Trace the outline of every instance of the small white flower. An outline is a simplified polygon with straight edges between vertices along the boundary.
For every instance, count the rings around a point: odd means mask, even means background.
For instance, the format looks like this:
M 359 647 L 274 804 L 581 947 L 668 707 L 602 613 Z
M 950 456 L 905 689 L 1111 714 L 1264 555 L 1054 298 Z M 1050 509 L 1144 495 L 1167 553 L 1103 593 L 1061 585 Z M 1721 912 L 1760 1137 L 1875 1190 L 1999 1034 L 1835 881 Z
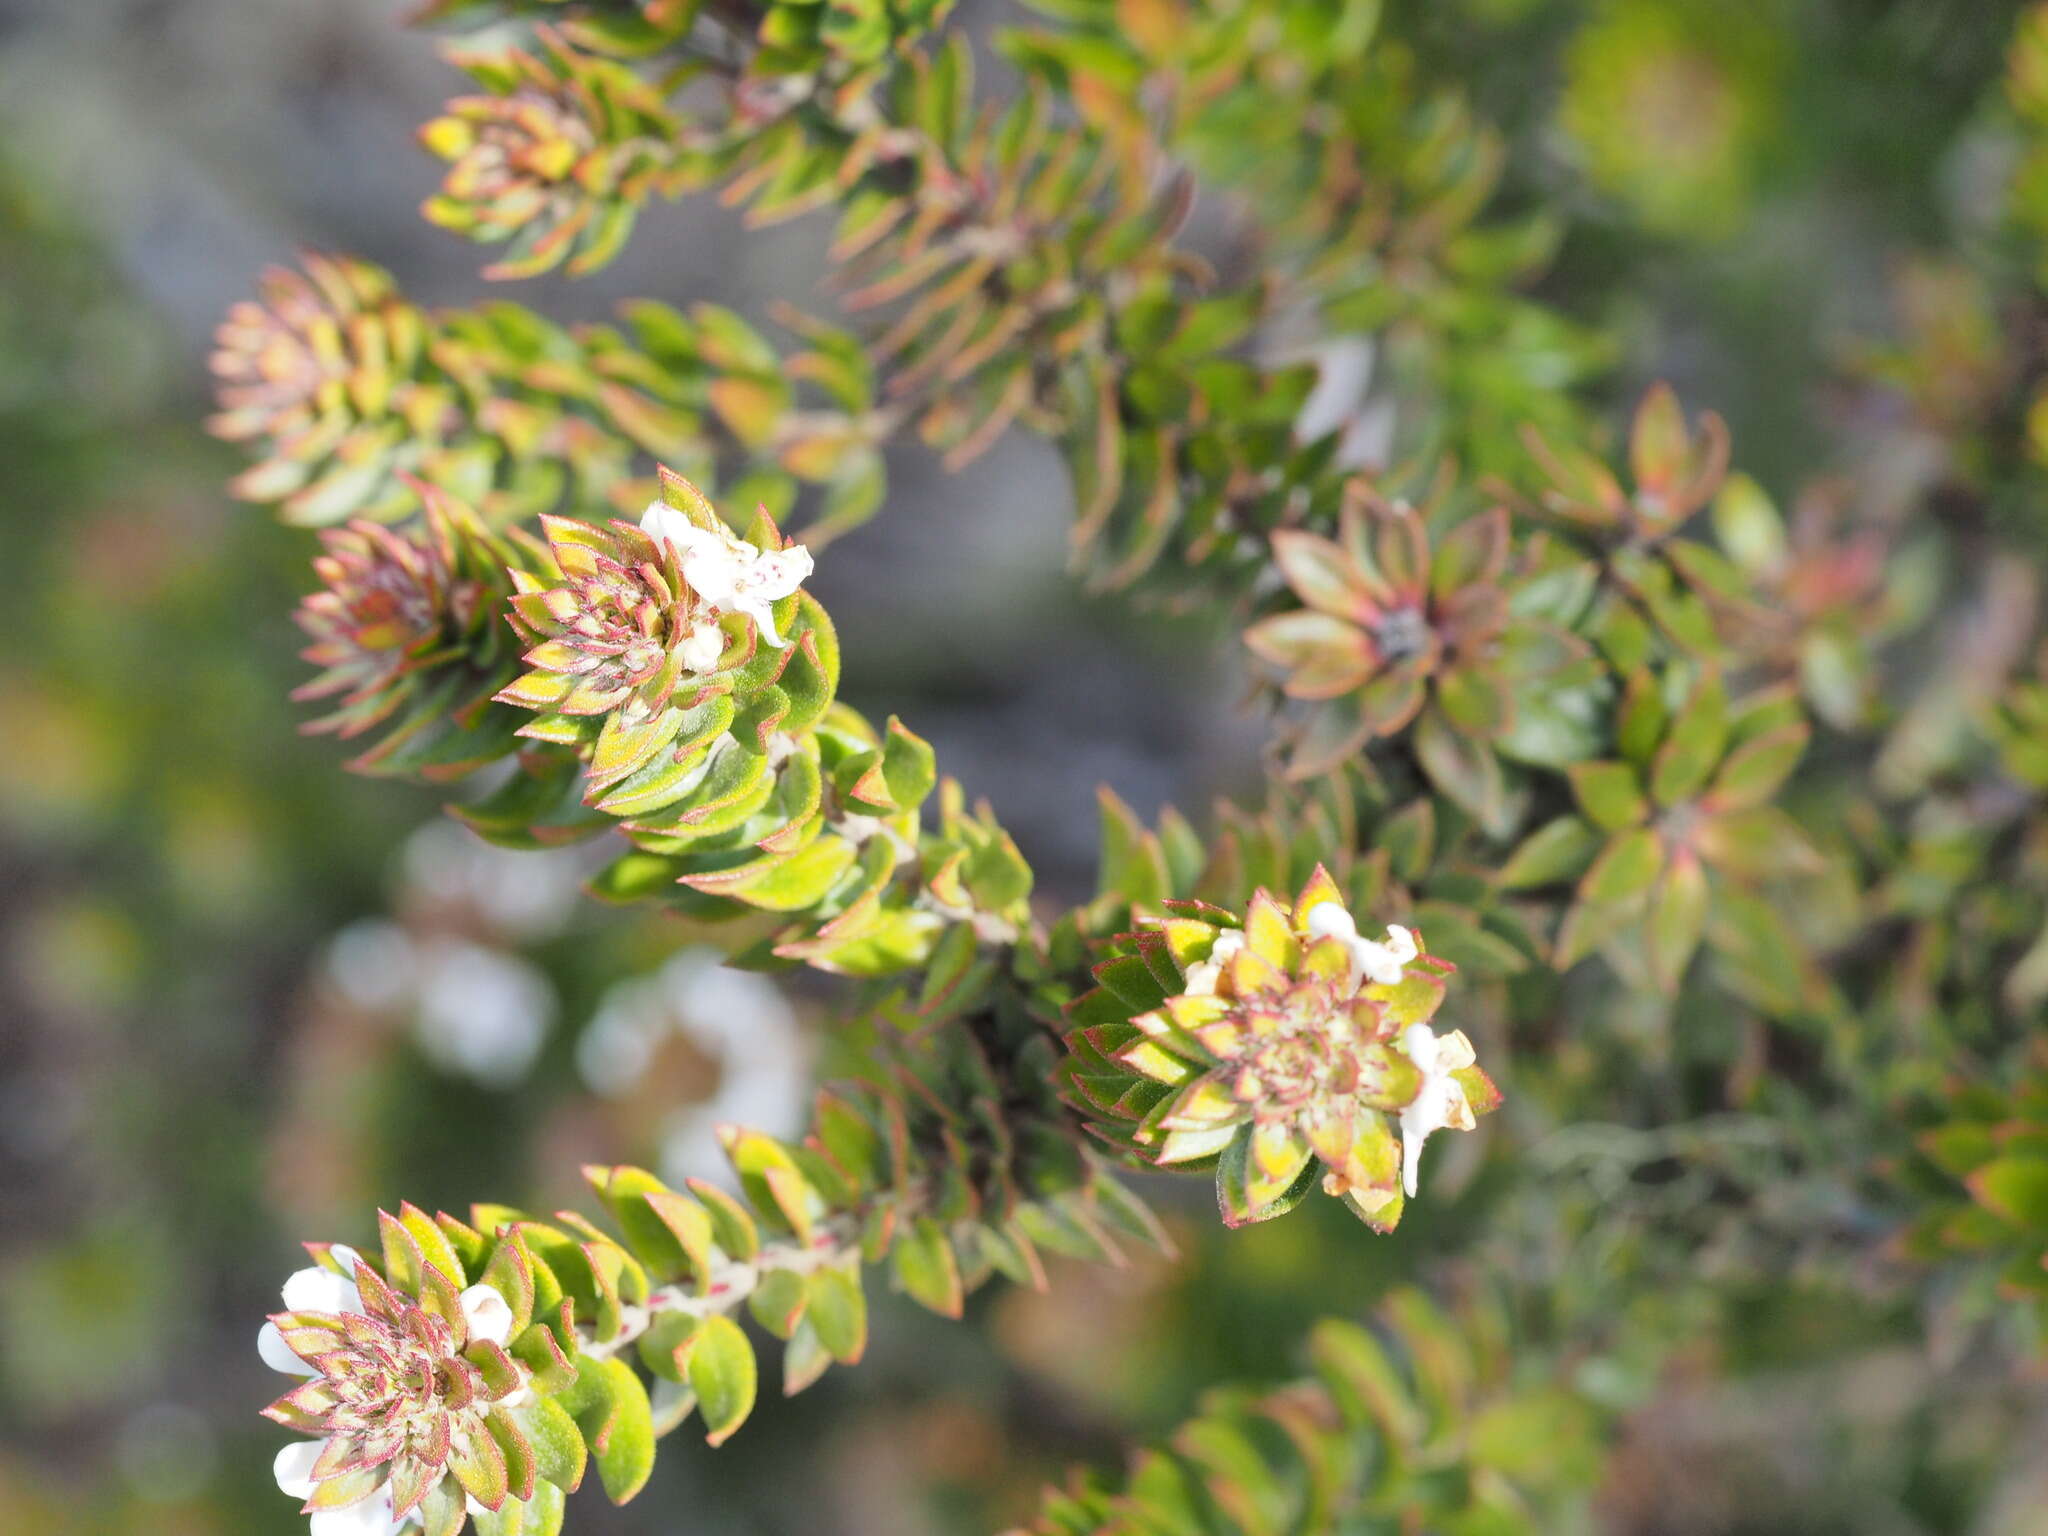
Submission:
M 1330 901 L 1316 905 L 1307 916 L 1306 933 L 1311 940 L 1335 938 L 1345 945 L 1351 956 L 1351 978 L 1354 988 L 1367 981 L 1391 987 L 1403 979 L 1404 967 L 1419 955 L 1419 947 L 1411 930 L 1398 925 L 1389 925 L 1385 943 L 1360 937 L 1353 915 L 1340 904 Z
M 726 644 L 724 632 L 713 617 L 697 620 L 686 633 L 677 651 L 683 666 L 692 673 L 704 675 L 715 671 Z
M 335 1509 L 315 1511 L 309 1516 L 310 1536 L 395 1536 L 415 1528 L 410 1520 L 400 1521 L 393 1517 L 391 1494 L 387 1483 L 353 1504 Z M 291 1497 L 302 1501 L 311 1497 L 316 1485 L 310 1470 L 327 1445 L 326 1441 L 299 1441 L 286 1445 L 274 1459 L 274 1475 L 281 1490 Z
M 401 1520 L 394 1518 L 389 1484 L 384 1484 L 356 1503 L 337 1509 L 315 1511 L 310 1517 L 310 1536 L 398 1536 L 404 1532 L 416 1532 L 419 1528 L 409 1519 Z
M 277 1484 L 284 1493 L 300 1500 L 310 1498 L 315 1486 L 311 1471 L 327 1442 L 320 1440 L 294 1441 L 283 1447 L 274 1459 L 274 1474 Z
M 1186 974 L 1185 995 L 1213 995 L 1223 970 L 1233 957 L 1245 948 L 1245 936 L 1241 930 L 1224 930 L 1215 938 L 1207 958 L 1192 965 Z
M 719 611 L 744 613 L 753 619 L 764 641 L 778 649 L 788 644 L 776 631 L 771 604 L 797 591 L 814 571 L 811 553 L 799 544 L 777 552 L 765 552 L 728 531 L 701 529 L 679 510 L 657 500 L 646 509 L 640 524 L 642 532 L 673 545 L 678 550 L 681 573 L 698 596 Z
M 460 1293 L 459 1302 L 469 1338 L 503 1346 L 509 1338 L 514 1318 L 509 1304 L 495 1287 L 485 1282 L 470 1286 Z
M 284 1283 L 281 1293 L 285 1311 L 361 1313 L 364 1307 L 352 1275 L 361 1258 L 353 1248 L 334 1244 L 329 1253 L 348 1273 L 344 1274 L 313 1265 L 294 1272 Z M 309 1377 L 319 1374 L 318 1369 L 303 1360 L 287 1346 L 274 1323 L 265 1322 L 258 1334 L 258 1351 L 265 1364 L 282 1373 Z
M 1476 1122 L 1465 1092 L 1452 1074 L 1475 1064 L 1475 1050 L 1461 1030 L 1438 1037 L 1426 1023 L 1409 1024 L 1402 1037 L 1402 1048 L 1422 1075 L 1422 1085 L 1415 1098 L 1399 1112 L 1403 1150 L 1403 1183 L 1407 1196 L 1416 1196 L 1420 1154 L 1427 1137 L 1437 1129 L 1473 1130 Z

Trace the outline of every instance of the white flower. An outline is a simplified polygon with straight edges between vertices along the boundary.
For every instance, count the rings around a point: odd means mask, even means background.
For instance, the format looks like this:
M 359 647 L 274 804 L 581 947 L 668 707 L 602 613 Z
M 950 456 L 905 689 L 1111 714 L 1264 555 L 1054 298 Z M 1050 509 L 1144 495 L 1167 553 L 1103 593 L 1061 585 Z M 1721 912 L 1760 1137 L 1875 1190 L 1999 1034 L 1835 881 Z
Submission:
M 385 1483 L 354 1504 L 335 1509 L 315 1511 L 310 1516 L 310 1536 L 397 1536 L 401 1532 L 415 1529 L 410 1519 L 402 1522 L 394 1518 L 389 1485 Z M 286 1445 L 274 1459 L 274 1474 L 281 1491 L 301 1501 L 311 1497 L 316 1486 L 311 1469 L 325 1447 L 326 1441 L 299 1441 Z
M 1245 948 L 1245 936 L 1241 930 L 1223 930 L 1214 940 L 1207 958 L 1192 965 L 1188 970 L 1184 989 L 1186 995 L 1210 995 L 1214 993 L 1222 972 L 1231 959 Z
M 779 648 L 789 644 L 778 635 L 771 610 L 772 603 L 797 591 L 814 570 L 810 552 L 799 544 L 777 552 L 766 552 L 727 531 L 702 529 L 679 510 L 657 500 L 646 509 L 640 524 L 642 531 L 677 548 L 682 575 L 699 597 L 722 612 L 740 612 L 752 618 L 766 643 Z M 710 642 L 693 631 L 685 643 L 698 643 L 700 650 Z M 694 672 L 708 669 L 696 666 L 687 654 L 684 661 Z
M 1427 1137 L 1438 1128 L 1473 1129 L 1476 1122 L 1464 1089 L 1451 1074 L 1475 1064 L 1474 1049 L 1461 1030 L 1438 1037 L 1426 1023 L 1409 1024 L 1402 1037 L 1402 1048 L 1422 1075 L 1422 1085 L 1415 1098 L 1398 1114 L 1403 1144 L 1403 1184 L 1408 1197 L 1416 1196 L 1420 1154 Z
M 339 1313 L 363 1313 L 363 1303 L 352 1276 L 361 1258 L 353 1248 L 337 1244 L 329 1252 L 346 1274 L 313 1265 L 294 1272 L 283 1285 L 282 1294 L 285 1310 Z M 259 1356 L 273 1369 L 288 1374 L 310 1377 L 319 1374 L 318 1369 L 303 1360 L 287 1346 L 274 1323 L 266 1322 L 258 1333 Z
M 1411 930 L 1398 925 L 1389 925 L 1385 943 L 1360 937 L 1352 913 L 1334 900 L 1317 904 L 1307 916 L 1306 932 L 1311 941 L 1334 937 L 1346 946 L 1351 956 L 1351 984 L 1355 987 L 1368 980 L 1381 985 L 1396 985 L 1402 980 L 1405 965 L 1419 956 L 1419 947 Z
M 514 1319 L 512 1311 L 502 1294 L 492 1284 L 478 1283 L 460 1292 L 459 1303 L 470 1341 L 480 1340 L 502 1346 L 508 1341 Z
M 697 620 L 686 633 L 677 651 L 683 666 L 692 673 L 703 675 L 716 671 L 717 663 L 725 648 L 725 634 L 714 618 Z

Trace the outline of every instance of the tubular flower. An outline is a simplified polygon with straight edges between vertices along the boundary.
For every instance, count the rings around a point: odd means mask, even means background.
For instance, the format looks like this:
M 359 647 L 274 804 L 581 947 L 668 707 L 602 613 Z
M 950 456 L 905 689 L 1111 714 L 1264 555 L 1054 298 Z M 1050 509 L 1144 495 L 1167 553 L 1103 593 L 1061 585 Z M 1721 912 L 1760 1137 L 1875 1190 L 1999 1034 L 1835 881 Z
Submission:
M 282 1288 L 286 1310 L 271 1318 L 258 1340 L 265 1363 L 306 1380 L 266 1409 L 267 1417 L 309 1437 L 283 1448 L 273 1468 L 281 1490 L 304 1500 L 314 1536 L 390 1536 L 417 1526 L 430 1536 L 457 1532 L 471 1509 L 494 1511 L 533 1494 L 533 1453 L 512 1413 L 531 1397 L 527 1371 L 505 1351 L 516 1324 L 511 1306 L 497 1287 L 483 1282 L 461 1290 L 437 1269 L 423 1267 L 417 1299 L 389 1284 L 351 1249 L 327 1248 L 324 1264 L 295 1272 Z
M 772 604 L 795 594 L 814 571 L 810 550 L 793 543 L 779 551 L 760 548 L 730 533 L 722 524 L 714 529 L 702 527 L 677 508 L 659 500 L 648 507 L 639 526 L 650 538 L 676 546 L 684 578 L 703 600 L 722 612 L 740 612 L 753 620 L 760 637 L 779 649 L 790 643 L 778 634 Z
M 504 570 L 512 552 L 489 536 L 468 512 L 428 489 L 423 526 L 401 530 L 364 520 L 320 534 L 325 548 L 313 565 L 322 586 L 303 600 L 295 617 L 311 642 L 301 654 L 322 672 L 292 695 L 296 700 L 337 699 L 334 710 L 306 727 L 350 738 L 401 716 L 391 742 L 370 755 L 392 750 L 416 713 L 422 723 L 445 712 L 465 722 L 506 679 L 497 618 L 511 587 Z
M 1153 1165 L 1215 1165 L 1220 1207 L 1231 1226 L 1271 1218 L 1296 1205 L 1317 1183 L 1382 1231 L 1397 1222 L 1425 1139 L 1436 1128 L 1468 1128 L 1499 1099 L 1461 1032 L 1438 1037 L 1429 1027 L 1453 967 L 1423 952 L 1418 935 L 1395 927 L 1384 942 L 1362 938 L 1331 877 L 1319 869 L 1290 910 L 1260 890 L 1239 928 L 1228 914 L 1193 903 L 1121 940 L 1124 952 L 1095 970 L 1101 986 L 1073 1004 L 1067 1089 L 1104 1137 Z

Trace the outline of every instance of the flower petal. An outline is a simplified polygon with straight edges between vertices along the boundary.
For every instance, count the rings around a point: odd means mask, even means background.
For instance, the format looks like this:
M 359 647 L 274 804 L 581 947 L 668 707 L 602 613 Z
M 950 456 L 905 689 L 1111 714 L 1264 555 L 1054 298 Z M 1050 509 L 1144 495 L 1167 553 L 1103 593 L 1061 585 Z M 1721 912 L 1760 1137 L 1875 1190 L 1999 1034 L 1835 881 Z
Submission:
M 311 1496 L 314 1486 L 312 1468 L 328 1444 L 322 1440 L 292 1441 L 281 1449 L 274 1459 L 273 1473 L 280 1490 L 289 1496 L 303 1501 Z
M 265 1364 L 280 1372 L 300 1376 L 314 1376 L 319 1374 L 317 1368 L 303 1360 L 287 1346 L 275 1323 L 266 1322 L 258 1333 L 258 1352 Z
M 353 1280 L 325 1268 L 309 1267 L 294 1272 L 285 1282 L 281 1293 L 287 1311 L 325 1313 L 361 1313 L 363 1307 L 360 1292 Z
M 394 1518 L 388 1488 L 380 1487 L 367 1497 L 353 1504 L 337 1509 L 314 1511 L 310 1518 L 310 1536 L 397 1536 L 405 1528 Z
M 689 538 L 701 532 L 683 511 L 656 500 L 647 507 L 639 523 L 641 531 L 657 541 L 665 540 L 676 545 L 679 550 L 689 548 Z

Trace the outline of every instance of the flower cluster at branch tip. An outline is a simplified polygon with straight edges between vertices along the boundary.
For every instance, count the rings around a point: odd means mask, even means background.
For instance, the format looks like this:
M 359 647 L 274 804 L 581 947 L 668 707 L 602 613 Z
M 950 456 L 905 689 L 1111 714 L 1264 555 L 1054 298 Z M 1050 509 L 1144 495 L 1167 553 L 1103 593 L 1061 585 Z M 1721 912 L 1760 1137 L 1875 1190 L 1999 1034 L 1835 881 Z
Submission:
M 504 1450 L 488 1416 L 517 1406 L 528 1394 L 525 1372 L 505 1351 L 516 1317 L 499 1289 L 483 1282 L 459 1291 L 436 1273 L 417 1303 L 381 1280 L 354 1250 L 338 1245 L 326 1250 L 330 1267 L 311 1266 L 291 1274 L 281 1291 L 285 1309 L 262 1327 L 258 1352 L 272 1369 L 306 1379 L 265 1411 L 270 1418 L 310 1437 L 288 1444 L 276 1457 L 273 1470 L 280 1489 L 304 1502 L 314 1536 L 394 1536 L 403 1531 L 460 1528 L 462 1513 L 499 1509 L 513 1492 Z
M 513 625 L 530 645 L 523 659 L 531 670 L 496 696 L 503 702 L 566 716 L 606 716 L 623 707 L 636 720 L 652 719 L 675 699 L 684 706 L 711 687 L 730 687 L 732 674 L 752 661 L 760 644 L 788 652 L 775 605 L 786 604 L 783 623 L 795 615 L 794 599 L 813 568 L 808 550 L 784 540 L 763 511 L 747 539 L 733 534 L 699 492 L 679 477 L 664 475 L 665 500 L 648 507 L 638 526 L 619 520 L 602 529 L 564 518 L 544 517 L 541 524 L 561 580 L 553 586 L 538 576 L 514 571 Z
M 721 612 L 740 612 L 753 620 L 764 642 L 779 649 L 789 644 L 778 633 L 771 605 L 795 593 L 814 571 L 810 550 L 796 544 L 779 551 L 766 551 L 722 529 L 707 529 L 690 520 L 684 512 L 660 500 L 647 507 L 639 525 L 643 533 L 677 547 L 683 577 L 702 600 Z
M 1414 1192 L 1422 1145 L 1439 1128 L 1470 1129 L 1499 1099 L 1461 1031 L 1438 1036 L 1428 1022 L 1442 1001 L 1450 965 L 1425 953 L 1417 933 L 1392 925 L 1383 941 L 1364 938 L 1330 876 L 1319 871 L 1290 910 L 1261 890 L 1252 900 L 1241 928 L 1217 909 L 1189 903 L 1122 939 L 1127 952 L 1096 969 L 1101 988 L 1074 1003 L 1070 1087 L 1088 1111 L 1108 1116 L 1096 1130 L 1154 1165 L 1217 1167 L 1219 1203 L 1229 1224 L 1264 1220 L 1288 1210 L 1318 1184 L 1377 1227 L 1391 1227 Z

